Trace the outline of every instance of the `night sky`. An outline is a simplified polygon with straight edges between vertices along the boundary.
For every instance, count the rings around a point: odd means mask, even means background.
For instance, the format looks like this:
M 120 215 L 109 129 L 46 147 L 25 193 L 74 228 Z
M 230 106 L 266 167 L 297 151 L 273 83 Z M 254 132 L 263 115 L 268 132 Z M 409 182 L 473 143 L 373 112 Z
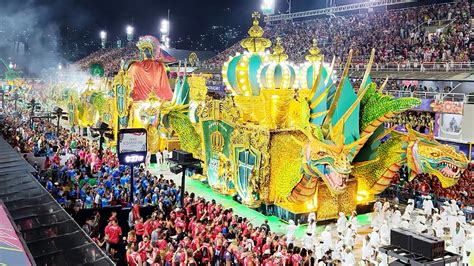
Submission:
M 65 60 L 70 61 L 75 61 L 98 49 L 100 45 L 99 32 L 103 30 L 107 31 L 109 46 L 115 45 L 118 39 L 125 41 L 125 28 L 128 23 L 135 27 L 135 39 L 142 35 L 149 34 L 159 37 L 159 29 L 160 21 L 166 17 L 169 9 L 171 25 L 170 29 L 171 47 L 181 49 L 220 51 L 230 46 L 244 37 L 251 22 L 250 16 L 253 11 L 261 9 L 262 0 L 0 0 L 0 58 L 10 58 L 12 43 L 19 41 L 26 43 L 27 50 L 37 54 L 53 52 L 57 54 Z M 292 0 L 292 12 L 322 8 L 326 5 L 326 0 Z M 288 8 L 287 0 L 276 0 L 276 12 L 286 13 Z M 364 0 L 336 0 L 337 5 L 361 2 Z M 423 2 L 431 0 L 420 0 Z
M 261 0 L 255 0 L 0 0 L 0 18 L 13 15 L 9 24 L 0 23 L 0 35 L 7 33 L 9 42 L 20 39 L 26 41 L 28 45 L 38 45 L 36 39 L 41 39 L 41 43 L 50 38 L 50 42 L 44 45 L 53 47 L 65 60 L 74 61 L 81 58 L 99 48 L 100 44 L 99 35 L 100 30 L 107 31 L 109 45 L 115 44 L 118 39 L 125 40 L 125 28 L 128 23 L 135 27 L 135 38 L 145 34 L 151 34 L 159 37 L 159 25 L 161 20 L 167 17 L 168 8 L 170 11 L 171 31 L 171 47 L 185 49 L 221 51 L 244 37 L 251 22 L 250 14 L 255 10 L 260 10 Z M 325 0 L 293 0 L 293 10 L 297 10 L 324 7 Z M 286 12 L 288 6 L 285 0 L 277 0 L 277 11 Z M 28 22 L 16 23 L 24 18 Z M 31 35 L 40 35 L 33 39 Z

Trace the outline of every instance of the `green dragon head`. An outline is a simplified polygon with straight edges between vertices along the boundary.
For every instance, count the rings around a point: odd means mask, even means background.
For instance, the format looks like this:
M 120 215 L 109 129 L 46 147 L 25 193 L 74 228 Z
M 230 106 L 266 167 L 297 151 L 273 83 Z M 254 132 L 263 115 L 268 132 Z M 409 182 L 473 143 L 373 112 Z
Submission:
M 408 166 L 412 172 L 410 176 L 410 181 L 417 175 L 415 174 L 426 173 L 436 176 L 440 180 L 442 187 L 446 188 L 455 185 L 458 181 L 462 173 L 468 166 L 468 161 L 464 153 L 458 152 L 451 146 L 442 144 L 435 140 L 433 134 L 427 135 L 421 134 L 410 128 L 408 128 L 408 133 L 405 138 L 408 142 L 407 153 L 407 162 Z
M 348 145 L 344 144 L 343 134 L 338 134 L 332 135 L 331 140 L 326 140 L 323 138 L 319 127 L 313 127 L 311 132 L 306 131 L 305 135 L 309 137 L 309 142 L 303 145 L 303 162 L 302 166 L 303 172 L 307 177 L 321 178 L 332 193 L 339 194 L 345 191 L 350 177 L 351 167 L 351 162 L 349 158 L 350 151 L 360 143 L 357 141 Z

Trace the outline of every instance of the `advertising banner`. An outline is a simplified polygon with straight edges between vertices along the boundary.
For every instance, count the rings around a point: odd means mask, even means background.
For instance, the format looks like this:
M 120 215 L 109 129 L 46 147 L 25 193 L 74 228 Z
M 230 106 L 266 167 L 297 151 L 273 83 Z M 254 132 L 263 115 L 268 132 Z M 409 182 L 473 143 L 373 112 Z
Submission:
M 464 106 L 462 102 L 444 101 L 438 100 L 436 100 L 432 102 L 431 106 L 434 112 L 445 113 L 455 114 L 459 114 L 462 115 L 463 113 Z

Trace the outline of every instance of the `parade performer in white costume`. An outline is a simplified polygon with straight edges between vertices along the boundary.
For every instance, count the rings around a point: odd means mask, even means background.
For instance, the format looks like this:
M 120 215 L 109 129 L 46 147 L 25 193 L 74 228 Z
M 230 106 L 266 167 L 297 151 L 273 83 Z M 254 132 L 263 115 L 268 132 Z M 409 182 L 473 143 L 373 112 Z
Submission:
M 457 254 L 462 254 L 461 252 L 462 248 L 465 243 L 464 243 L 466 240 L 465 230 L 464 229 L 459 222 L 456 222 L 456 226 L 452 233 L 451 232 L 452 245 L 455 249 Z
M 414 209 L 414 201 L 413 199 L 409 199 L 408 202 L 408 204 L 403 215 L 404 219 L 409 220 L 410 220 L 411 215 Z
M 328 249 L 332 249 L 333 248 L 333 244 L 331 232 L 331 228 L 328 224 L 325 228 L 325 230 L 321 233 L 320 237 L 324 247 L 323 249 L 325 253 Z
M 345 214 L 343 212 L 339 212 L 339 217 L 336 224 L 336 228 L 338 235 L 342 235 L 345 232 L 346 228 L 346 224 L 347 220 Z
M 430 216 L 432 213 L 434 207 L 433 203 L 431 199 L 431 196 L 428 195 L 424 197 L 423 204 L 423 211 L 426 216 Z
M 300 225 L 295 225 L 295 223 L 294 221 L 290 219 L 287 228 L 286 239 L 287 237 L 287 243 L 293 243 L 295 239 L 295 233 L 299 226 Z

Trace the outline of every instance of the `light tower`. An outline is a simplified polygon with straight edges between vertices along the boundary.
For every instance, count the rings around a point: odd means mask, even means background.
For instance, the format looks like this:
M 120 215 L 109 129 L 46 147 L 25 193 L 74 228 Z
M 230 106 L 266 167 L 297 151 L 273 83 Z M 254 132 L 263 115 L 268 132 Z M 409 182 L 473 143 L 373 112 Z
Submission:
M 170 23 L 168 19 L 163 19 L 160 25 L 161 41 L 165 48 L 169 48 L 170 43 L 169 34 L 170 27 Z
M 269 16 L 274 14 L 275 6 L 275 0 L 263 0 L 261 7 L 262 11 L 262 12 L 265 16 Z
M 107 40 L 107 32 L 106 32 L 102 30 L 101 32 L 100 30 L 100 36 L 102 49 L 105 49 Z
M 130 25 L 127 25 L 126 29 L 127 39 L 130 43 L 131 42 L 133 41 L 134 27 Z

